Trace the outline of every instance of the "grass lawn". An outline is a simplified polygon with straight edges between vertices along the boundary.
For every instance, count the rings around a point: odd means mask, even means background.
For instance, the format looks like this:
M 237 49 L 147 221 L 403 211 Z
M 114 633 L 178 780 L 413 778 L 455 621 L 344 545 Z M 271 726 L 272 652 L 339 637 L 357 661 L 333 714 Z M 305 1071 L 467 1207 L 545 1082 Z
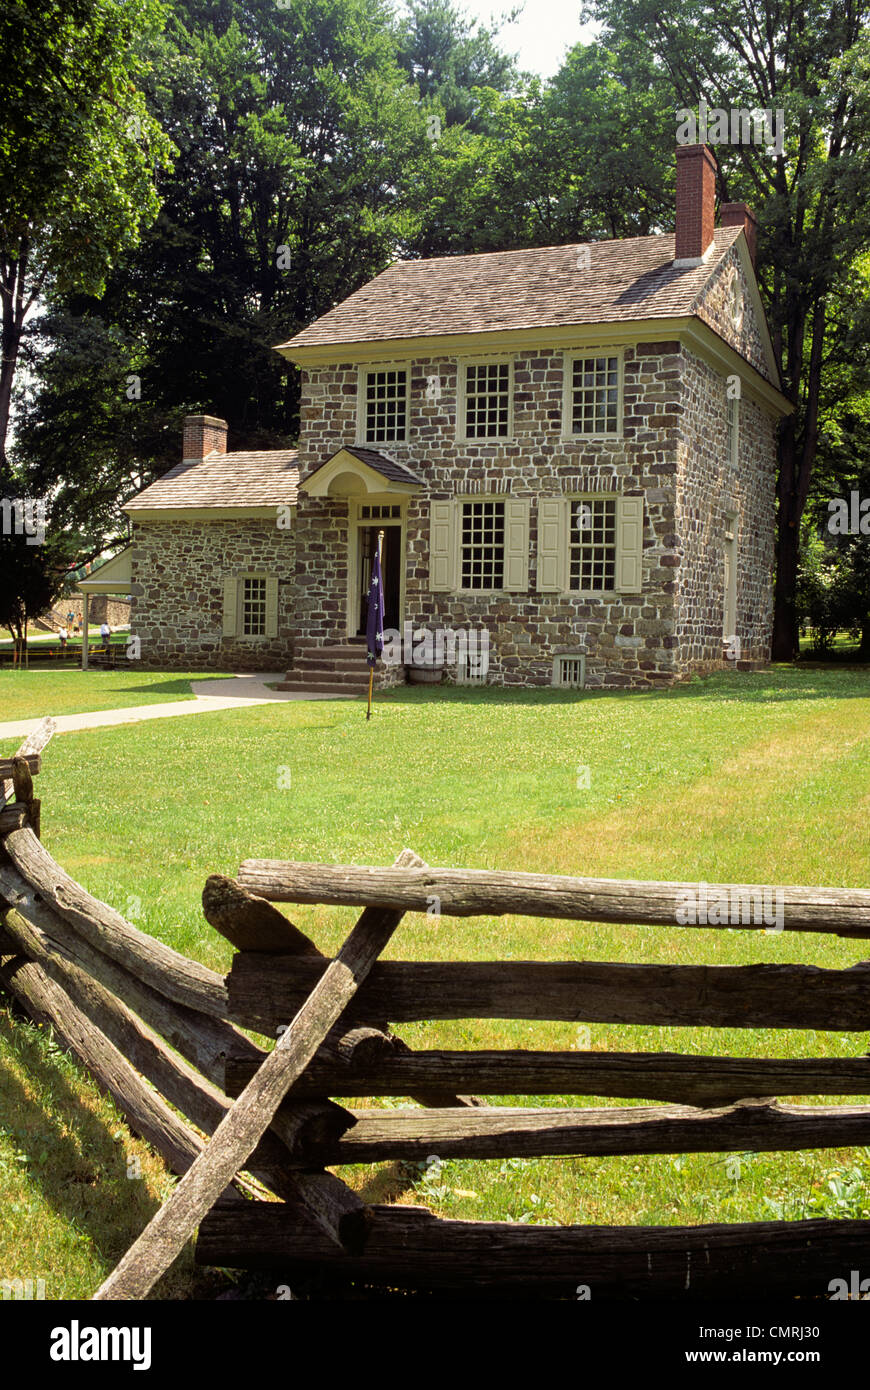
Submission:
M 64 735 L 49 745 L 40 779 L 45 844 L 67 871 L 150 933 L 219 970 L 228 967 L 232 949 L 204 923 L 198 903 L 208 873 L 234 873 L 246 856 L 386 864 L 407 844 L 432 864 L 640 878 L 859 886 L 870 885 L 870 671 L 774 668 L 766 673 L 722 674 L 667 691 L 626 695 L 541 691 L 404 688 L 381 697 L 367 726 L 362 702 L 296 702 Z M 450 1163 L 407 1188 L 396 1168 L 343 1170 L 346 1177 L 373 1199 L 422 1200 L 444 1215 L 533 1222 L 697 1223 L 811 1215 L 870 1216 L 870 1151 Z M 47 1054 L 47 1041 L 5 1021 L 0 1029 L 0 1093 L 21 1094 L 43 1139 L 13 1130 L 0 1139 L 0 1164 L 21 1216 L 0 1221 L 0 1274 L 47 1278 L 47 1297 L 90 1294 L 143 1216 L 139 1205 L 119 1212 L 108 1106 L 88 1091 L 88 1132 L 81 1136 L 72 1112 L 54 1113 L 77 1075 L 69 1060 Z M 579 959 L 736 964 L 794 961 L 846 968 L 867 955 L 867 944 L 804 934 L 624 927 L 515 918 L 467 920 L 408 915 L 385 953 L 392 959 Z M 560 1047 L 777 1056 L 854 1056 L 866 1053 L 866 1039 L 829 1032 L 591 1025 L 588 1042 L 577 1025 L 464 1020 L 403 1025 L 400 1033 L 416 1048 Z M 338 946 L 354 917 L 352 909 L 286 909 L 324 950 Z M 79 1189 L 59 1189 L 58 1167 L 74 1175 L 84 1143 L 95 1178 L 84 1219 Z M 574 1098 L 503 1098 L 507 1104 L 574 1104 Z M 167 1179 L 152 1157 L 150 1201 Z M 632 1103 L 581 1098 L 581 1104 Z
M 0 669 L 0 722 L 54 715 L 79 713 L 188 699 L 192 698 L 191 681 L 220 678 L 212 673 L 183 674 L 129 670 L 91 669 L 84 671 L 68 665 L 26 670 Z M 13 751 L 17 744 L 5 747 L 4 752 Z

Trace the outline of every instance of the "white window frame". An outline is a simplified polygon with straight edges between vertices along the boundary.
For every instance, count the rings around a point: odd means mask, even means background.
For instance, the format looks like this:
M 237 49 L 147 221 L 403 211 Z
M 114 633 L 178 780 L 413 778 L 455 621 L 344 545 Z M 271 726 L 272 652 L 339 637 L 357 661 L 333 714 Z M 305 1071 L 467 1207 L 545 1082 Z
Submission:
M 506 444 L 514 441 L 514 394 L 515 354 L 502 354 L 456 358 L 457 374 L 456 399 L 456 443 L 481 445 Z M 508 410 L 507 433 L 503 435 L 480 435 L 470 436 L 466 435 L 467 369 L 471 367 L 484 366 L 504 366 L 508 366 Z
M 355 445 L 385 451 L 395 446 L 404 446 L 409 442 L 411 431 L 410 409 L 411 405 L 411 363 L 390 361 L 361 364 L 358 369 L 357 386 L 357 422 Z M 367 377 L 371 374 L 391 371 L 405 373 L 405 432 L 403 439 L 389 440 L 373 440 L 367 436 Z
M 255 574 L 240 576 L 238 588 L 238 636 L 244 640 L 266 640 L 268 625 L 268 576 Z M 244 631 L 246 585 L 255 583 L 262 586 L 262 631 L 254 632 L 248 632 Z
M 730 466 L 734 468 L 738 468 L 739 458 L 740 416 L 740 397 L 729 397 L 726 386 L 726 452 Z M 731 424 L 731 414 L 733 408 L 733 430 Z
M 737 510 L 729 510 L 725 515 L 723 531 L 723 600 L 722 633 L 723 641 L 729 641 L 737 636 L 738 610 L 738 579 L 740 518 Z M 728 627 L 734 629 L 729 632 Z
M 234 585 L 234 592 L 232 604 L 233 622 L 233 629 L 231 633 L 224 630 L 222 624 L 222 639 L 254 644 L 274 641 L 280 629 L 280 589 L 277 577 L 263 570 L 248 571 L 226 576 L 224 583 Z M 244 586 L 246 580 L 257 580 L 265 583 L 266 589 L 265 632 L 256 634 L 247 634 L 243 632 Z M 270 586 L 272 586 L 274 608 L 272 609 L 275 631 L 270 634 Z
M 624 396 L 624 348 L 616 345 L 600 345 L 595 347 L 566 349 L 563 354 L 562 435 L 562 442 L 614 441 L 623 438 Z M 573 365 L 576 360 L 597 357 L 615 358 L 617 366 L 617 427 L 615 431 L 593 432 L 574 432 L 572 424 L 573 418 Z
M 618 580 L 620 511 L 620 494 L 616 492 L 599 492 L 595 493 L 571 494 L 567 496 L 566 519 L 566 529 L 564 537 L 563 581 L 565 594 L 574 596 L 600 599 L 618 596 L 619 592 L 617 585 Z M 575 589 L 570 587 L 571 556 L 571 544 L 570 540 L 571 528 L 570 522 L 572 506 L 574 502 L 591 503 L 595 501 L 612 501 L 614 505 L 614 523 L 613 560 L 614 572 L 613 587 L 608 589 Z
M 539 498 L 538 503 L 536 591 L 541 594 L 551 594 L 569 598 L 602 601 L 619 600 L 643 593 L 643 534 L 646 521 L 643 495 L 626 494 L 619 490 L 570 492 Z M 570 513 L 573 502 L 615 501 L 616 523 L 614 553 L 615 565 L 613 589 L 570 589 Z M 543 547 L 543 528 L 556 522 L 558 541 L 556 547 Z M 639 581 L 637 586 L 626 584 L 624 566 L 633 558 L 637 562 Z M 626 547 L 626 531 L 629 526 L 639 527 L 639 546 Z M 542 584 L 542 571 L 545 561 L 553 561 L 554 582 Z M 557 509 L 555 517 L 551 514 L 545 524 L 541 508 L 546 504 Z M 629 515 L 629 508 L 636 509 L 638 503 L 640 512 L 633 517 Z
M 508 494 L 480 494 L 460 495 L 455 499 L 456 557 L 456 591 L 463 594 L 477 595 L 490 594 L 500 594 L 514 592 L 505 588 L 506 566 L 508 551 L 508 521 L 507 508 Z M 503 507 L 504 527 L 502 570 L 503 582 L 499 588 L 471 588 L 463 585 L 463 506 L 488 502 L 501 503 Z
M 579 649 L 573 651 L 556 653 L 553 657 L 551 683 L 553 687 L 564 689 L 585 689 L 586 661 L 586 651 Z M 564 679 L 564 667 L 566 663 L 579 663 L 580 669 L 580 681 L 571 681 Z

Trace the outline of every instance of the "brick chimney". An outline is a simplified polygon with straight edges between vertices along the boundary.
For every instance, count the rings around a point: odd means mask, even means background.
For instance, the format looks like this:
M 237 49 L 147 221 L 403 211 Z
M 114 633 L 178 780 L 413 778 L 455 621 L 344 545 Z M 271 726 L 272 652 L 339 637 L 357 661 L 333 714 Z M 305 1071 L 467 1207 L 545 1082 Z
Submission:
M 705 145 L 678 145 L 676 151 L 677 158 L 676 181 L 676 224 L 674 265 L 680 268 L 700 264 L 714 237 L 715 186 L 717 165 L 711 150 Z
M 199 414 L 185 417 L 183 429 L 183 461 L 201 460 L 214 451 L 221 454 L 226 454 L 227 433 L 228 427 L 226 421 L 209 415 Z
M 757 220 L 754 214 L 745 202 L 723 203 L 720 209 L 720 218 L 722 227 L 742 226 L 753 267 L 756 261 L 756 246 Z

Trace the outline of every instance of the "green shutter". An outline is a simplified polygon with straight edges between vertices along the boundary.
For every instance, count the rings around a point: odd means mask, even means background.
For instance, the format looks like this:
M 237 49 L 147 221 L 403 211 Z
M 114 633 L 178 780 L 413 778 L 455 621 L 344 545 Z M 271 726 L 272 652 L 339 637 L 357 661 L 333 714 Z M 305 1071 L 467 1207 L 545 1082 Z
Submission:
M 529 500 L 508 498 L 505 502 L 505 514 L 504 590 L 518 592 L 527 592 L 529 585 L 528 573 L 529 565 Z
M 618 498 L 617 508 L 616 591 L 624 593 L 640 593 L 642 588 L 643 528 L 644 513 L 642 495 Z
M 235 637 L 237 633 L 238 618 L 237 614 L 238 604 L 238 580 L 234 577 L 225 577 L 224 582 L 223 617 L 222 636 L 227 637 Z
M 456 508 L 453 499 L 445 501 L 433 501 L 430 505 L 430 548 L 429 587 L 431 592 L 448 592 L 454 590 L 456 585 Z
M 565 588 L 568 498 L 541 498 L 538 505 L 537 578 L 537 590 L 541 592 L 562 592 Z
M 266 638 L 275 638 L 278 634 L 278 581 L 276 577 L 266 577 Z

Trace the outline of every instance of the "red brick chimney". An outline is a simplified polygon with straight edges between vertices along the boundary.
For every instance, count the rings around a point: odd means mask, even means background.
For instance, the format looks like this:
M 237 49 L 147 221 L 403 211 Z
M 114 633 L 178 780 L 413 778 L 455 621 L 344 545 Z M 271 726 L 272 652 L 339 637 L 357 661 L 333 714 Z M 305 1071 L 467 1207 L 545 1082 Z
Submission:
M 751 260 L 754 268 L 756 260 L 756 244 L 757 220 L 754 214 L 747 204 L 743 202 L 721 204 L 720 218 L 722 227 L 737 226 L 742 226 L 746 240 Z
M 213 452 L 226 454 L 227 433 L 228 427 L 226 421 L 209 415 L 199 414 L 185 417 L 183 429 L 183 461 L 201 460 Z
M 698 264 L 711 245 L 714 235 L 715 184 L 717 165 L 711 150 L 705 145 L 677 145 L 675 263 L 677 267 Z

